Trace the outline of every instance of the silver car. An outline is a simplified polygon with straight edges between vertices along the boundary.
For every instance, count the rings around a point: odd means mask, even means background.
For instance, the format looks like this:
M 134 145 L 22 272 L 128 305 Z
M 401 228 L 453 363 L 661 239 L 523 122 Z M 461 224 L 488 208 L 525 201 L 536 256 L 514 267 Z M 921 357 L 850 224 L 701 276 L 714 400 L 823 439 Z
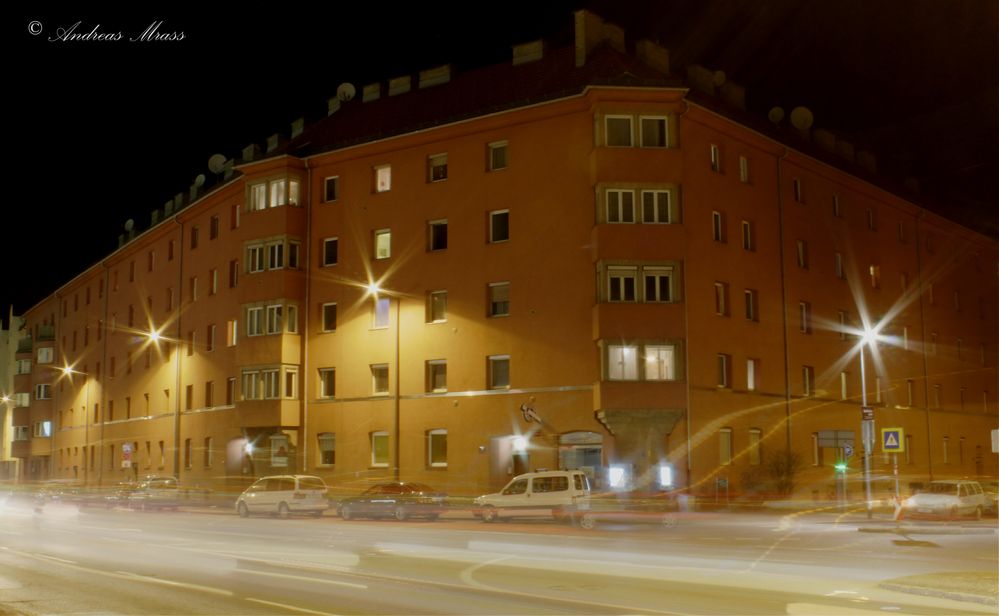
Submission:
M 330 506 L 326 497 L 327 487 L 321 477 L 306 475 L 280 475 L 261 478 L 243 492 L 237 499 L 235 506 L 237 513 L 242 517 L 247 517 L 251 514 L 262 513 L 286 518 L 295 513 L 307 513 L 318 517 Z
M 962 480 L 938 480 L 930 482 L 928 488 L 906 499 L 903 504 L 903 513 L 906 518 L 922 517 L 945 518 L 955 518 L 968 515 L 980 519 L 987 506 L 986 495 L 978 481 Z

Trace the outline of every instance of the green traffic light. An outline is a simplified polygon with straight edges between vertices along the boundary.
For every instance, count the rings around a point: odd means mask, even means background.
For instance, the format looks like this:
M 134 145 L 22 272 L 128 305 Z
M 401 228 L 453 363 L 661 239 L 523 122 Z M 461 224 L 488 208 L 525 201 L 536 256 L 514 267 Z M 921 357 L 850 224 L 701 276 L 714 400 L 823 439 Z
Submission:
M 847 469 L 847 465 L 844 461 L 840 463 L 836 463 L 834 467 L 836 471 L 841 472 L 845 472 Z

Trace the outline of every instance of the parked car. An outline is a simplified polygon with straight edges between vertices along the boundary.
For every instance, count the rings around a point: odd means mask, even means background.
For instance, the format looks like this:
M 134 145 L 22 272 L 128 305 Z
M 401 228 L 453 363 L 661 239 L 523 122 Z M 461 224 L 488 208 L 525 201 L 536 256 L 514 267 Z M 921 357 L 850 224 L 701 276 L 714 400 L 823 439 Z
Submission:
M 956 518 L 963 515 L 972 515 L 979 520 L 986 507 L 986 495 L 978 481 L 962 480 L 937 480 L 929 483 L 927 489 L 919 492 L 905 500 L 903 504 L 903 514 L 905 518 L 922 517 L 941 517 Z
M 180 505 L 180 500 L 177 479 L 170 476 L 147 476 L 134 487 L 123 485 L 116 491 L 117 498 L 124 501 L 125 505 L 133 509 L 145 510 L 158 509 L 171 509 L 176 510 Z
M 992 515 L 999 515 L 999 480 L 989 480 L 982 483 L 982 487 L 985 493 L 986 499 L 985 512 L 986 512 Z
M 341 500 L 337 508 L 338 513 L 345 521 L 361 517 L 393 517 L 400 521 L 415 517 L 422 517 L 432 520 L 437 519 L 445 506 L 446 494 L 437 491 L 425 484 L 410 482 L 391 482 L 376 485 L 369 488 L 360 495 Z
M 286 518 L 295 513 L 307 513 L 318 517 L 330 506 L 326 497 L 327 487 L 321 477 L 306 475 L 281 475 L 261 478 L 244 491 L 236 500 L 235 509 L 242 518 L 254 513 L 264 513 Z
M 575 515 L 580 511 L 589 510 L 590 484 L 587 475 L 581 471 L 537 471 L 516 476 L 498 493 L 484 495 L 474 499 L 475 514 L 488 523 L 501 518 L 522 517 L 552 517 L 559 519 Z

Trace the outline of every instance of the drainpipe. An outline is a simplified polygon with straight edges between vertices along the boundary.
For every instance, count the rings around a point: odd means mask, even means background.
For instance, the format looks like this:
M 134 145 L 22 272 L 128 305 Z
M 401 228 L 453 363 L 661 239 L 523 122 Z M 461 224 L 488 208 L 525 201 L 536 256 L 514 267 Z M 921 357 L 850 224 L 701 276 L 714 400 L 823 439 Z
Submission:
M 784 212 L 784 206 L 782 188 L 782 163 L 789 154 L 789 150 L 784 147 L 784 152 L 777 160 L 777 192 L 779 219 L 778 224 L 780 278 L 781 284 L 781 317 L 782 321 L 784 374 L 786 448 L 790 453 L 792 440 L 791 429 L 791 404 L 788 325 L 787 288 L 785 265 Z
M 302 367 L 298 393 L 302 400 L 302 437 L 300 447 L 303 473 L 308 473 L 308 459 L 309 441 L 308 432 L 309 412 L 308 399 L 306 383 L 310 372 L 308 368 L 309 364 L 308 358 L 311 304 L 310 284 L 311 280 L 311 255 L 312 177 L 312 170 L 309 164 L 309 160 L 305 158 L 307 187 L 306 191 L 306 222 L 305 255 L 304 264 L 301 264 L 305 279 L 305 296 L 304 305 L 299 312 L 304 314 L 303 330 L 299 333 L 302 350 Z
M 917 270 L 916 280 L 919 298 L 920 332 L 921 340 L 926 341 L 926 319 L 924 303 L 923 282 L 923 271 L 921 253 L 921 246 L 920 223 L 925 213 L 924 209 L 920 209 L 915 224 L 915 242 Z M 924 393 L 924 400 L 928 402 L 924 405 L 926 428 L 926 448 L 929 478 L 931 482 L 934 479 L 932 461 L 931 430 L 930 419 L 928 373 L 928 363 L 926 350 L 924 346 L 922 353 Z
M 179 229 L 178 262 L 178 304 L 176 310 L 177 316 L 176 320 L 177 326 L 174 345 L 175 361 L 174 432 L 174 439 L 173 474 L 180 482 L 180 459 L 181 437 L 180 406 L 181 372 L 181 351 L 182 337 L 181 320 L 183 300 L 183 283 L 184 225 L 180 222 L 179 217 L 175 215 L 173 219 Z
M 686 483 L 688 496 L 692 482 L 692 432 L 691 409 L 691 389 L 689 368 L 690 364 L 690 357 L 688 305 L 686 266 L 684 267 L 681 276 L 683 288 L 682 298 L 683 304 L 684 352 L 684 365 L 686 404 L 685 415 L 686 431 Z M 677 147 L 679 147 L 680 124 L 683 116 L 691 109 L 685 98 L 683 101 L 685 108 L 679 115 L 676 123 Z M 680 213 L 680 222 L 684 222 L 683 209 Z M 683 199 L 681 198 L 680 202 L 682 209 Z
M 103 299 L 104 303 L 104 325 L 106 330 L 109 305 L 110 290 L 109 285 L 109 269 L 106 261 L 101 263 L 104 268 L 104 286 L 105 290 Z M 108 336 L 106 331 L 102 335 L 102 362 L 105 366 L 105 374 L 107 369 Z M 100 439 L 102 452 L 104 441 L 104 424 L 102 421 L 100 429 Z M 98 473 L 98 485 L 102 485 L 102 479 L 103 465 Z M 101 386 L 100 404 L 104 404 L 103 395 L 105 390 L 102 384 Z M 86 427 L 87 418 L 90 409 L 85 409 L 84 418 Z M 86 461 L 84 461 L 85 465 L 86 470 Z

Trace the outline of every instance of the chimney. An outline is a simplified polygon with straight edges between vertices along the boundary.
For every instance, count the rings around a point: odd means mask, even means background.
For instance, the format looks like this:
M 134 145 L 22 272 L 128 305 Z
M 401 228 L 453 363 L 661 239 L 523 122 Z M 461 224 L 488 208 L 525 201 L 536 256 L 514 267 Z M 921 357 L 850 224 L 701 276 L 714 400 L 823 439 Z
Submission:
M 365 102 L 376 100 L 380 97 L 380 83 L 374 83 L 363 86 L 362 101 Z
M 304 130 L 304 117 L 299 117 L 291 123 L 291 130 L 290 135 L 292 139 L 300 135 Z
M 189 202 L 193 202 L 192 203 L 198 199 L 200 191 L 200 187 L 195 184 L 191 184 L 189 191 Z
M 173 213 L 173 200 L 168 200 L 164 206 L 164 218 L 171 216 Z
M 450 64 L 446 64 L 440 66 L 425 70 L 419 72 L 419 88 L 421 89 L 437 85 L 448 83 L 450 79 L 451 68 Z
M 269 153 L 275 150 L 285 142 L 284 137 L 279 133 L 275 133 L 268 137 L 266 147 L 266 152 Z
M 518 65 L 537 61 L 543 58 L 544 50 L 543 40 L 538 40 L 512 46 L 512 65 Z
M 155 226 L 159 223 L 160 215 L 160 211 L 158 209 L 151 211 L 151 226 Z
M 636 55 L 638 59 L 651 68 L 668 75 L 669 73 L 669 53 L 667 49 L 648 39 L 642 39 L 636 43 Z
M 251 162 L 259 158 L 261 152 L 259 146 L 256 144 L 251 144 L 243 148 L 242 153 L 242 160 L 244 163 Z
M 174 210 L 179 212 L 184 206 L 184 193 L 177 193 L 174 198 Z
M 390 79 L 388 85 L 388 96 L 393 96 L 405 93 L 411 91 L 411 76 L 404 76 Z
M 597 15 L 587 10 L 579 10 L 574 13 L 575 35 L 575 63 L 577 67 L 584 66 L 588 55 L 597 45 L 604 41 L 608 41 L 613 48 L 623 53 L 625 51 L 624 32 L 622 28 L 614 24 L 607 23 Z
M 338 96 L 335 96 L 328 99 L 328 116 L 332 115 L 339 110 L 341 106 L 341 102 Z

